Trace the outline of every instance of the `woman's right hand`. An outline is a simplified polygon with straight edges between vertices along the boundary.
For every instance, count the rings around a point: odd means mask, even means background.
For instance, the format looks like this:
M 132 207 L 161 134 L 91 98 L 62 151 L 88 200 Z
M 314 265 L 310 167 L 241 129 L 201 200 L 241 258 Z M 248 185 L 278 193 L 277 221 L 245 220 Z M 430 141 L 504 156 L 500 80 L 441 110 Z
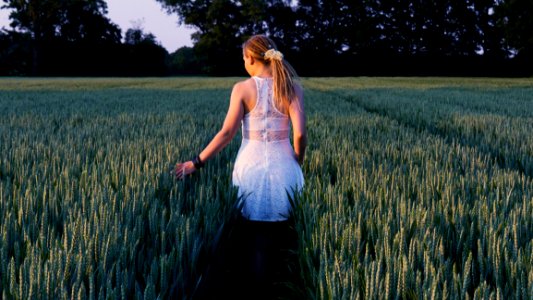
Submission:
M 174 175 L 176 179 L 180 180 L 184 178 L 185 176 L 190 174 L 196 171 L 196 169 L 192 161 L 188 161 L 181 163 L 177 163 L 175 166 Z

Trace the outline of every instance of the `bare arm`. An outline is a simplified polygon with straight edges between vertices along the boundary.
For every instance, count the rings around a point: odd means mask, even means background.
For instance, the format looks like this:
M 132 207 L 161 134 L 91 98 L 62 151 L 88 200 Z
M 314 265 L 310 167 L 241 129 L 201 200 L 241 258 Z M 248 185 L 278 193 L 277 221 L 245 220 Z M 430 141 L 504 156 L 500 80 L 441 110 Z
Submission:
M 289 115 L 292 123 L 293 131 L 293 137 L 294 149 L 298 163 L 301 165 L 303 163 L 307 142 L 306 120 L 304 108 L 303 94 L 303 90 L 298 86 L 296 86 L 296 92 L 297 98 L 293 100 L 289 108 Z
M 243 97 L 244 87 L 242 83 L 237 83 L 233 88 L 230 100 L 229 108 L 224 122 L 222 128 L 199 155 L 201 161 L 206 162 L 218 153 L 232 140 L 239 128 L 240 122 L 244 116 Z M 175 174 L 178 179 L 180 179 L 196 170 L 192 161 L 185 162 L 176 164 Z

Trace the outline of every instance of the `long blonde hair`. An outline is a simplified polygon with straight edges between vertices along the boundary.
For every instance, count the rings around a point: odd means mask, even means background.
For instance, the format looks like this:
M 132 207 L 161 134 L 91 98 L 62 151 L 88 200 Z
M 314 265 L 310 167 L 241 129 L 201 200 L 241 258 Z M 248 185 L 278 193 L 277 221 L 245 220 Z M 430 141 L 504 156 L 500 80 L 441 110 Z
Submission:
M 295 80 L 297 80 L 297 74 L 290 64 L 284 59 L 282 54 L 278 50 L 276 44 L 269 38 L 263 35 L 254 35 L 247 40 L 243 45 L 244 50 L 255 59 L 261 62 L 267 66 L 271 66 L 273 78 L 273 100 L 277 108 L 285 107 L 288 112 L 288 108 L 297 95 L 295 89 Z

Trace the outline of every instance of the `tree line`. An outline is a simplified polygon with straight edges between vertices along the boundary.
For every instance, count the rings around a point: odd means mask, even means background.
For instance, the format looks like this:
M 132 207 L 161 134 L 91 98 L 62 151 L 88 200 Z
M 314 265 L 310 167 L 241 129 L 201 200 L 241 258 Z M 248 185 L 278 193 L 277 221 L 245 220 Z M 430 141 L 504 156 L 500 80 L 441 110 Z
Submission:
M 163 75 L 168 73 L 166 61 L 169 55 L 165 49 L 157 43 L 154 36 L 149 33 L 144 33 L 141 27 L 128 28 L 123 38 L 121 29 L 107 17 L 107 6 L 104 0 L 4 0 L 3 9 L 11 9 L 10 19 L 12 29 L 0 31 L 0 75 L 70 76 L 134 75 Z
M 533 70 L 533 0 L 439 0 L 435 1 L 367 0 L 172 0 L 157 0 L 169 13 L 178 15 L 181 22 L 196 29 L 192 37 L 194 46 L 181 48 L 170 54 L 157 42 L 152 34 L 143 32 L 142 28 L 129 28 L 122 37 L 121 29 L 107 18 L 107 6 L 104 0 L 3 0 L 4 8 L 13 9 L 10 18 L 13 29 L 0 31 L 0 75 L 131 75 L 136 76 L 190 74 L 229 75 L 243 75 L 241 44 L 252 34 L 267 34 L 274 39 L 287 58 L 303 76 L 356 75 L 454 75 L 477 76 L 531 76 Z

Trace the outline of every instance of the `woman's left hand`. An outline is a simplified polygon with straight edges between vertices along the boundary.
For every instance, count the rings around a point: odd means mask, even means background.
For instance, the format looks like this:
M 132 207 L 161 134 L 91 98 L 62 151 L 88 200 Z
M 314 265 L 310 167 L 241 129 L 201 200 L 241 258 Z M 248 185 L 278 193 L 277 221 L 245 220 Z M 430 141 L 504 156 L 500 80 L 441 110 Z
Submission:
M 175 167 L 174 174 L 176 179 L 183 179 L 185 176 L 190 174 L 196 171 L 196 169 L 192 161 L 188 161 L 181 163 L 177 163 Z

